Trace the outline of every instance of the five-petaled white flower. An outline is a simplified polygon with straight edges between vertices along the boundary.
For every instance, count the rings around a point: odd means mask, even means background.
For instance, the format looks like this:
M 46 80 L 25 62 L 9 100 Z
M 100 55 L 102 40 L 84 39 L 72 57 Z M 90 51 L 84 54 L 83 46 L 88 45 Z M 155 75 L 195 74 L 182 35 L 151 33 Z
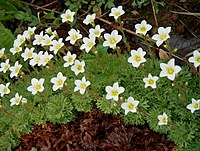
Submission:
M 52 42 L 52 46 L 50 46 L 50 51 L 54 51 L 55 56 L 59 50 L 64 46 L 64 43 L 62 42 L 63 40 L 63 38 L 59 38 L 58 42 L 57 40 L 53 40 Z
M 11 71 L 10 76 L 10 78 L 17 77 L 20 70 L 22 66 L 22 65 L 17 62 L 19 61 L 16 61 L 14 65 L 15 66 L 10 67 L 9 70 Z
M 82 76 L 82 80 L 75 80 L 74 84 L 77 86 L 74 88 L 74 92 L 79 91 L 80 91 L 81 94 L 84 94 L 86 90 L 86 88 L 90 85 L 90 81 L 86 81 L 85 75 L 83 78 Z
M 121 35 L 118 35 L 118 31 L 117 30 L 113 30 L 111 33 L 111 34 L 106 33 L 105 35 L 104 33 L 104 38 L 107 40 L 103 42 L 103 46 L 105 47 L 108 46 L 113 49 L 116 48 L 116 44 L 121 41 L 122 37 Z
M 13 45 L 15 46 L 11 48 L 10 51 L 13 55 L 17 53 L 22 51 L 22 47 L 21 47 L 17 45 Z
M 64 63 L 64 67 L 67 67 L 73 64 L 76 57 L 76 54 L 72 54 L 70 53 L 72 52 L 68 51 L 66 56 L 63 57 L 63 59 L 67 62 Z
M 160 64 L 160 68 L 163 70 L 160 72 L 160 77 L 165 77 L 165 76 L 169 79 L 173 81 L 174 80 L 177 73 L 181 71 L 181 67 L 180 67 L 176 65 L 175 64 L 175 60 L 174 58 L 170 60 L 169 60 L 167 64 L 163 63 Z
M 192 103 L 188 105 L 187 106 L 186 108 L 192 111 L 191 112 L 191 113 L 195 113 L 193 112 L 200 109 L 200 99 L 196 100 L 193 98 L 192 99 Z
M 141 63 L 147 62 L 146 61 L 146 59 L 144 57 L 146 53 L 142 48 L 138 48 L 137 50 L 131 50 L 131 55 L 128 59 L 128 62 L 131 63 L 132 63 L 133 67 L 139 67 Z
M 84 24 L 88 25 L 89 24 L 94 25 L 94 20 L 96 16 L 96 14 L 94 13 L 91 15 L 87 15 L 85 19 L 83 21 Z
M 156 76 L 152 76 L 151 73 L 149 73 L 147 78 L 143 78 L 144 84 L 145 82 L 145 87 L 146 89 L 149 85 L 150 86 L 154 89 L 156 88 L 156 81 L 160 78 Z
M 129 111 L 135 113 L 137 112 L 136 109 L 139 103 L 140 102 L 136 100 L 135 101 L 133 97 L 129 97 L 127 100 L 127 102 L 121 104 L 121 106 L 125 111 L 125 115 L 127 115 Z
M 119 17 L 125 13 L 125 12 L 122 8 L 122 6 L 118 6 L 117 8 L 112 8 L 111 10 L 111 14 L 110 12 L 109 16 L 113 16 L 116 21 L 118 18 Z
M 96 40 L 95 36 L 92 36 L 88 38 L 86 37 L 83 38 L 83 42 L 85 42 L 81 45 L 80 49 L 82 50 L 83 49 L 86 49 L 84 50 L 88 53 L 92 48 L 95 44 L 95 40 Z
M 27 48 L 26 47 L 24 51 L 21 55 L 24 59 L 25 62 L 27 59 L 31 59 L 33 56 L 33 52 L 35 48 L 33 46 L 31 49 Z
M 16 96 L 10 99 L 10 104 L 11 102 L 10 106 L 17 105 L 19 105 L 21 100 L 22 100 L 22 96 L 17 93 L 14 95 Z
M 5 48 L 1 48 L 3 49 L 0 49 L 0 57 L 1 59 L 4 54 Z
M 86 70 L 84 70 L 85 62 L 84 60 L 80 62 L 79 60 L 75 60 L 74 64 L 71 68 L 71 69 L 75 74 L 76 75 L 80 74 L 78 73 L 82 73 Z
M 51 81 L 54 85 L 53 86 L 53 91 L 55 91 L 62 88 L 66 79 L 65 75 L 64 77 L 63 75 L 60 71 L 57 75 L 57 77 L 52 78 Z
M 79 30 L 72 29 L 68 32 L 69 36 L 68 37 L 67 36 L 65 40 L 67 41 L 71 41 L 70 42 L 73 46 L 74 44 L 77 40 L 82 38 L 82 35 L 81 35 Z
M 43 82 L 44 84 L 44 78 L 39 79 L 39 80 L 35 78 L 31 79 L 31 86 L 30 86 L 26 89 L 34 95 L 38 92 L 42 92 L 44 89 Z
M 43 40 L 41 42 L 42 47 L 43 46 L 47 46 L 52 45 L 52 41 L 54 37 L 55 36 L 50 36 L 46 34 L 43 36 Z
M 38 66 L 42 65 L 42 61 L 43 51 L 41 51 L 37 54 L 38 53 L 33 53 L 33 56 L 29 63 L 32 67 L 33 66 L 38 65 Z
M 106 88 L 105 89 L 107 93 L 106 98 L 106 99 L 110 100 L 111 99 L 115 99 L 113 100 L 118 101 L 119 97 L 119 94 L 123 93 L 125 90 L 123 87 L 119 87 L 119 86 L 118 82 L 115 82 L 112 87 L 110 86 L 106 86 Z
M 46 65 L 53 57 L 53 55 L 52 54 L 48 54 L 47 50 L 41 57 L 41 59 L 39 63 L 38 62 L 39 66 L 41 63 L 42 66 L 46 66 Z
M 74 16 L 75 12 L 70 11 L 72 10 L 67 9 L 65 13 L 61 14 L 62 21 L 63 23 L 69 21 L 69 22 L 73 22 L 74 18 Z
M 9 94 L 10 93 L 10 89 L 7 87 L 9 87 L 10 83 L 6 83 L 6 85 L 0 84 L 0 93 L 2 98 L 5 94 Z
M 156 40 L 156 44 L 158 47 L 165 41 L 169 38 L 170 38 L 169 34 L 171 31 L 171 27 L 165 27 L 167 28 L 159 27 L 158 30 L 158 34 L 153 35 L 152 38 L 154 40 Z
M 151 31 L 152 26 L 150 24 L 146 24 L 148 23 L 144 20 L 139 24 L 136 24 L 135 26 L 136 30 L 136 34 L 137 33 L 141 34 L 146 35 L 146 34 L 150 29 Z
M 10 68 L 9 59 L 5 60 L 7 61 L 1 63 L 0 65 L 1 69 L 0 67 L 0 72 L 6 73 L 6 71 Z
M 23 32 L 23 36 L 27 39 L 30 39 L 31 37 L 34 33 L 36 29 L 36 27 L 28 27 L 28 29 L 27 30 Z
M 34 36 L 35 40 L 33 41 L 33 45 L 41 45 L 43 40 L 43 35 L 44 37 L 43 32 L 42 30 L 38 36 L 38 34 Z
M 100 25 L 96 25 L 95 28 L 93 28 L 89 29 L 89 37 L 94 36 L 96 37 L 100 37 L 101 33 L 106 30 L 102 28 L 100 28 Z
M 26 40 L 24 35 L 19 35 L 21 34 L 17 35 L 17 37 L 14 41 L 13 47 L 14 46 L 15 47 L 16 46 L 20 47 L 25 41 Z
M 198 50 L 194 50 L 196 51 L 193 51 L 193 56 L 188 59 L 190 61 L 188 62 L 194 63 L 195 68 L 196 67 L 200 66 L 200 52 Z
M 168 117 L 166 113 L 164 111 L 163 115 L 158 115 L 158 121 L 159 119 L 158 125 L 167 125 L 168 121 Z

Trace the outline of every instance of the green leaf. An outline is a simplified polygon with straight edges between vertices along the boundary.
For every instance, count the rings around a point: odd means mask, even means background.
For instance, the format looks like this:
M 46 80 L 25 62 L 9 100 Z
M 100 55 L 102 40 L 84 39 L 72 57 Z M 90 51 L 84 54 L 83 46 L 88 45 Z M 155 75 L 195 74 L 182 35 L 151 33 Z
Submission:
M 12 33 L 9 29 L 5 28 L 3 24 L 0 22 L 0 32 L 1 30 L 0 35 L 0 47 L 2 47 L 3 49 L 3 47 L 7 50 L 11 48 L 13 44 L 14 40 L 14 37 Z

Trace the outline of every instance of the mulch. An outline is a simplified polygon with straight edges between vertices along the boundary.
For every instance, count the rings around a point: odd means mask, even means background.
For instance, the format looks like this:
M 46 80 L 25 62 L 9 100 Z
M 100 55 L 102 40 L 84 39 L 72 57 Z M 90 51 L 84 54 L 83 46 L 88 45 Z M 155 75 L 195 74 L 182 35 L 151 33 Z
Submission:
M 40 125 L 34 125 L 33 132 L 27 135 L 22 135 L 20 145 L 13 151 L 29 151 L 33 147 L 40 151 L 171 151 L 175 147 L 174 143 L 168 140 L 165 135 L 163 135 L 153 132 L 146 126 L 125 126 L 122 119 L 118 116 L 110 115 L 104 113 L 98 109 L 94 108 L 91 112 L 87 113 L 80 113 L 76 122 L 67 124 L 54 124 L 48 123 L 42 126 Z

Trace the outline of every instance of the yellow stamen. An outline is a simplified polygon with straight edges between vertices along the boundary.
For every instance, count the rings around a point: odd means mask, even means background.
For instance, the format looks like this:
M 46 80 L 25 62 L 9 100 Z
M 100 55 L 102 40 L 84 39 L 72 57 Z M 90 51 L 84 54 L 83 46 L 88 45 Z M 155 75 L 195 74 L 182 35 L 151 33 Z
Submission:
M 150 85 L 154 84 L 154 80 L 153 79 L 149 79 L 148 82 Z
M 133 103 L 129 103 L 128 108 L 129 110 L 133 110 L 135 106 Z
M 111 93 L 112 96 L 117 96 L 119 92 L 117 91 L 119 90 L 112 90 Z
M 167 73 L 169 74 L 173 74 L 175 70 L 174 69 L 170 67 L 170 68 L 167 69 Z

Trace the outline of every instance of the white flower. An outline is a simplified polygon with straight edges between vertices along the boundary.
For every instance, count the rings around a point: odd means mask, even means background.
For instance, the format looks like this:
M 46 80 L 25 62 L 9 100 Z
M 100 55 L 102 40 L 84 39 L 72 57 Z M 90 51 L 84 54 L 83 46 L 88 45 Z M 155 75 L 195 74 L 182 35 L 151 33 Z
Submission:
M 36 27 L 28 27 L 28 29 L 27 30 L 23 32 L 23 36 L 27 39 L 30 39 L 31 37 L 34 33 L 36 29 Z
M 14 54 L 22 51 L 22 48 L 19 46 L 16 45 L 10 49 L 10 51 L 14 56 Z
M 41 42 L 42 47 L 43 46 L 47 46 L 52 45 L 52 41 L 54 37 L 55 36 L 50 36 L 46 34 L 43 36 L 43 40 Z
M 192 103 L 188 105 L 187 106 L 186 108 L 192 111 L 191 112 L 191 113 L 195 113 L 193 112 L 200 109 L 200 99 L 196 100 L 193 98 L 192 99 Z
M 60 71 L 57 75 L 57 77 L 52 78 L 51 81 L 54 85 L 53 86 L 53 91 L 55 91 L 62 88 L 66 79 L 65 75 L 64 77 L 63 75 Z
M 156 87 L 156 82 L 159 78 L 156 76 L 151 77 L 153 76 L 149 73 L 147 78 L 143 78 L 143 80 L 145 84 L 145 88 L 148 88 L 146 87 L 151 86 L 154 90 Z
M 125 12 L 122 8 L 122 6 L 118 6 L 117 8 L 112 8 L 111 10 L 111 14 L 110 12 L 109 16 L 113 16 L 116 21 L 118 18 L 119 17 L 125 13 Z
M 71 68 L 71 69 L 75 74 L 76 75 L 80 74 L 78 73 L 83 73 L 85 71 L 84 68 L 85 64 L 84 60 L 80 62 L 79 60 L 75 60 L 74 64 Z
M 5 60 L 7 61 L 1 63 L 0 65 L 1 69 L 0 67 L 0 72 L 6 73 L 6 71 L 10 68 L 9 59 Z
M 84 37 L 83 40 L 84 44 L 82 44 L 80 48 L 81 50 L 84 49 L 86 49 L 84 50 L 88 53 L 96 43 L 95 42 L 96 39 L 95 36 L 92 36 L 88 38 L 86 37 Z
M 96 25 L 95 28 L 93 28 L 89 29 L 89 37 L 94 36 L 96 37 L 100 37 L 101 33 L 106 30 L 102 28 L 100 28 L 100 25 Z
M 43 40 L 43 35 L 44 37 L 43 32 L 42 30 L 39 35 L 36 35 L 34 36 L 35 40 L 33 41 L 33 45 L 41 45 L 41 44 Z
M 17 47 L 15 46 L 20 47 L 25 41 L 26 40 L 24 35 L 20 35 L 20 34 L 16 37 L 18 38 L 14 40 L 14 45 L 12 46 Z
M 70 53 L 72 52 L 68 51 L 66 56 L 63 57 L 63 58 L 66 62 L 65 64 L 64 62 L 64 67 L 67 67 L 73 64 L 76 57 L 76 54 L 72 54 Z
M 144 57 L 146 53 L 142 48 L 138 48 L 136 52 L 136 50 L 131 50 L 131 57 L 128 58 L 128 62 L 131 63 L 132 63 L 133 67 L 139 67 L 141 63 L 147 62 L 146 61 L 146 59 Z
M 5 48 L 1 48 L 3 49 L 0 49 L 0 57 L 1 59 L 4 54 Z
M 9 94 L 10 93 L 10 89 L 7 87 L 9 87 L 10 83 L 6 83 L 6 85 L 0 84 L 0 93 L 2 98 L 5 94 Z
M 23 98 L 21 99 L 22 105 L 27 103 L 27 99 L 25 98 Z
M 48 54 L 47 50 L 41 57 L 41 61 L 37 64 L 40 65 L 40 62 L 42 66 L 46 66 L 46 65 L 53 57 L 53 55 L 52 54 Z
M 181 71 L 181 67 L 180 67 L 176 65 L 175 64 L 175 60 L 174 58 L 170 60 L 169 60 L 167 64 L 163 63 L 160 64 L 160 68 L 163 70 L 160 72 L 160 77 L 165 77 L 165 76 L 169 79 L 173 81 L 174 80 L 177 73 Z
M 52 35 L 52 30 L 50 26 L 49 28 L 45 29 L 45 33 L 50 34 L 48 35 Z
M 89 24 L 94 25 L 94 20 L 96 16 L 96 14 L 94 13 L 91 15 L 87 15 L 85 19 L 83 21 L 84 24 L 88 25 Z
M 106 98 L 106 99 L 110 100 L 111 99 L 115 99 L 113 100 L 118 101 L 119 97 L 119 94 L 123 93 L 125 90 L 123 87 L 119 87 L 118 82 L 115 82 L 113 85 L 113 87 L 109 86 L 108 87 L 107 85 L 105 89 L 107 93 Z
M 39 67 L 42 63 L 42 59 L 43 53 L 41 50 L 37 55 L 37 53 L 33 53 L 33 56 L 29 63 L 31 66 L 35 66 L 37 63 Z
M 80 91 L 81 94 L 84 94 L 86 90 L 86 88 L 90 85 L 90 81 L 86 81 L 85 75 L 83 78 L 82 76 L 82 80 L 77 80 L 74 82 L 76 86 L 74 89 L 74 92 L 79 91 Z
M 75 12 L 73 12 L 70 10 L 68 8 L 64 14 L 61 14 L 62 21 L 63 23 L 69 21 L 69 22 L 73 22 L 74 18 L 73 15 L 74 17 Z
M 165 41 L 169 38 L 170 38 L 169 34 L 171 31 L 171 27 L 165 27 L 167 28 L 159 27 L 158 30 L 158 34 L 153 35 L 152 38 L 154 40 L 156 40 L 156 44 L 158 47 Z
M 75 29 L 72 29 L 68 32 L 69 36 L 64 40 L 69 41 L 70 39 L 70 42 L 73 46 L 74 44 L 77 40 L 82 38 L 82 35 L 81 35 L 79 30 L 76 31 Z
M 53 40 L 51 44 L 53 45 L 51 46 L 50 47 L 50 51 L 54 51 L 55 56 L 59 50 L 64 46 L 64 43 L 62 42 L 63 40 L 63 38 L 61 38 L 57 41 L 58 40 Z
M 10 100 L 11 103 L 10 106 L 16 105 L 20 105 L 19 104 L 22 99 L 22 96 L 17 93 L 14 95 L 16 96 L 11 99 Z
M 113 49 L 116 48 L 116 44 L 121 41 L 122 37 L 121 35 L 118 35 L 118 31 L 117 30 L 113 30 L 111 33 L 111 34 L 106 33 L 105 35 L 104 33 L 104 38 L 107 40 L 103 42 L 103 46 L 105 47 L 108 46 Z
M 158 115 L 158 121 L 159 119 L 158 125 L 167 125 L 168 121 L 168 117 L 164 111 L 163 115 Z
M 25 62 L 27 59 L 31 59 L 33 56 L 33 52 L 35 48 L 33 46 L 31 49 L 27 48 L 25 48 L 24 53 L 21 54 L 21 55 L 24 59 Z
M 196 51 L 193 51 L 193 56 L 188 59 L 190 61 L 188 62 L 194 63 L 195 68 L 196 67 L 200 66 L 200 52 L 198 50 L 194 50 Z
M 10 67 L 9 70 L 11 71 L 10 76 L 12 79 L 14 76 L 17 77 L 20 70 L 22 66 L 22 65 L 17 62 L 19 61 L 16 61 L 14 65 L 15 66 Z
M 43 82 L 44 84 L 44 78 L 39 79 L 39 80 L 35 78 L 31 79 L 31 86 L 30 86 L 26 89 L 34 95 L 38 92 L 42 92 L 44 89 Z
M 133 97 L 129 97 L 127 100 L 127 102 L 121 104 L 121 106 L 125 111 L 125 115 L 127 115 L 129 111 L 135 113 L 137 112 L 136 109 L 139 103 L 140 102 L 136 100 L 135 101 Z
M 146 35 L 146 34 L 150 29 L 151 31 L 152 26 L 150 24 L 146 24 L 148 23 L 144 20 L 139 24 L 136 24 L 135 26 L 136 30 L 136 34 L 137 33 L 141 34 Z

